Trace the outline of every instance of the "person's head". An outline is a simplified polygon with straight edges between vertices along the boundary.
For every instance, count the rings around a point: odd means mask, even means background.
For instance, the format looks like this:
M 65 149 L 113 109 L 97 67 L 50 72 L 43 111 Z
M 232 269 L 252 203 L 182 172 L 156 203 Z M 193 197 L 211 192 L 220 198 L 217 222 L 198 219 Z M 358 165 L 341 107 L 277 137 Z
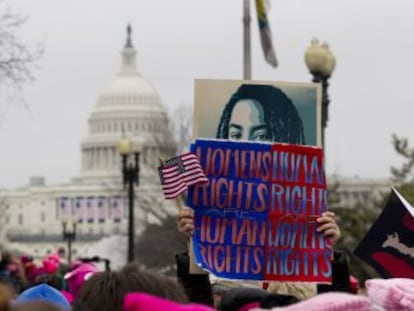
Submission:
M 14 294 L 15 294 L 11 286 L 8 284 L 4 282 L 1 282 L 0 285 L 0 311 L 8 311 L 11 300 L 14 298 Z
M 168 297 L 165 288 L 173 284 L 166 284 L 166 280 L 160 278 L 150 273 L 142 272 L 138 273 L 138 271 L 128 273 L 123 271 L 104 271 L 96 274 L 86 281 L 80 290 L 76 299 L 74 305 L 77 310 L 100 311 L 122 311 L 122 306 L 124 297 L 127 293 L 134 292 L 142 292 L 165 298 L 179 302 L 184 302 L 181 296 L 172 297 Z M 178 288 L 178 283 L 174 285 Z
M 9 310 L 10 311 L 63 311 L 65 310 L 55 305 L 42 301 L 35 301 L 33 302 L 28 302 L 14 305 L 13 304 Z
M 41 274 L 34 279 L 34 285 L 38 285 L 44 283 L 45 283 L 54 288 L 60 291 L 61 290 L 63 289 L 63 286 L 61 278 L 57 275 L 55 275 Z
M 64 277 L 68 285 L 69 289 L 69 291 L 73 297 L 76 297 L 80 289 L 86 281 L 88 279 L 94 274 L 98 272 L 98 269 L 95 264 L 91 263 L 83 263 L 85 264 L 80 264 L 77 268 L 66 274 L 65 275 Z
M 1 254 L 1 261 L 5 263 L 9 263 L 8 264 L 12 262 L 14 258 L 14 257 L 12 252 L 8 250 L 4 250 Z
M 294 144 L 305 144 L 305 140 L 302 120 L 298 112 L 290 98 L 279 89 L 270 85 L 242 84 L 238 89 L 231 97 L 224 108 L 222 114 L 217 131 L 216 138 L 235 140 L 254 140 L 263 141 L 282 142 Z
M 22 292 L 17 298 L 13 304 L 19 305 L 25 303 L 32 302 L 36 302 L 40 301 L 52 304 L 56 306 L 65 311 L 70 311 L 71 307 L 68 301 L 63 294 L 56 289 L 44 283 L 37 285 L 32 287 Z

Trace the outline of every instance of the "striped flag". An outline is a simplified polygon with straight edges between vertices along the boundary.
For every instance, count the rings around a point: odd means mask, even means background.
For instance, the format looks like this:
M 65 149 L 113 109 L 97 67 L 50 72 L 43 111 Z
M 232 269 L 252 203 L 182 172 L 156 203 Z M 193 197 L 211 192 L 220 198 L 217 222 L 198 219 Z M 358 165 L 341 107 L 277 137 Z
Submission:
M 114 221 L 115 222 L 120 222 L 122 218 L 123 212 L 123 198 L 120 196 L 116 196 L 112 198 L 112 204 L 111 202 L 112 208 L 112 218 Z
M 97 205 L 98 211 L 98 221 L 101 223 L 105 222 L 106 218 L 107 206 L 107 198 L 105 197 L 100 197 L 99 196 Z
M 84 219 L 85 215 L 84 216 L 85 210 L 85 205 L 84 201 L 85 201 L 83 197 L 76 197 L 75 202 L 75 211 L 76 219 L 78 223 L 82 223 Z
M 70 199 L 67 197 L 62 197 L 59 199 L 60 215 L 61 220 L 69 220 L 70 216 L 70 212 L 71 204 Z
M 95 218 L 95 216 L 94 197 L 87 197 L 86 201 L 87 213 L 86 211 L 87 217 L 87 222 L 90 223 L 94 222 Z
M 255 0 L 258 20 L 259 29 L 260 33 L 261 43 L 264 54 L 266 60 L 271 66 L 276 67 L 278 66 L 278 63 L 272 41 L 272 35 L 267 15 L 267 11 L 268 5 L 264 4 L 264 0 Z
M 188 186 L 198 183 L 208 183 L 208 181 L 195 154 L 193 153 L 186 153 L 180 156 L 175 157 L 167 161 L 161 166 L 158 168 L 161 182 L 165 198 L 168 199 L 174 199 L 187 190 L 188 190 Z

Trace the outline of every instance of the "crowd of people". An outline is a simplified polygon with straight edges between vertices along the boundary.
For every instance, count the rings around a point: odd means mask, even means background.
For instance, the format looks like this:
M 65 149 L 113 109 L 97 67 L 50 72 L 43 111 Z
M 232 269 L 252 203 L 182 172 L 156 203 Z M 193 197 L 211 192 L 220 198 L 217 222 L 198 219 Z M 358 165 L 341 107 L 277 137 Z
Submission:
M 55 254 L 45 257 L 39 265 L 29 256 L 17 257 L 11 252 L 3 250 L 1 254 L 0 269 L 0 311 L 127 311 L 150 310 L 238 311 L 257 310 L 367 310 L 414 310 L 414 279 L 373 279 L 366 282 L 366 295 L 358 294 L 358 289 L 350 276 L 344 254 L 335 251 L 332 261 L 332 284 L 292 283 L 281 282 L 259 283 L 247 283 L 225 280 L 212 281 L 207 273 L 197 274 L 189 274 L 189 257 L 187 252 L 179 253 L 175 258 L 177 266 L 177 278 L 170 278 L 154 272 L 143 271 L 137 262 L 130 262 L 118 271 L 100 271 L 96 264 L 79 260 L 68 263 L 63 262 L 59 255 Z M 340 235 L 340 230 L 336 223 L 334 214 L 329 212 L 322 215 L 318 220 L 320 231 L 335 244 Z M 177 227 L 179 231 L 189 237 L 194 229 L 194 215 L 191 209 L 185 207 L 179 211 L 177 218 Z

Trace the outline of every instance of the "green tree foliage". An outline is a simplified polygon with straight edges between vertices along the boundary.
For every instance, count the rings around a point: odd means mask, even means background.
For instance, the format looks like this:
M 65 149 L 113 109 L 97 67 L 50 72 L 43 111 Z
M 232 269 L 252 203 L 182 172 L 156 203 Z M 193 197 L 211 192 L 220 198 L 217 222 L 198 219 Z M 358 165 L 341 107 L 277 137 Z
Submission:
M 399 138 L 397 135 L 393 134 L 392 139 L 392 143 L 394 148 L 398 155 L 403 158 L 403 162 L 401 167 L 391 167 L 392 179 L 396 187 L 401 194 L 412 204 L 414 203 L 414 147 L 410 146 L 407 138 Z
M 169 215 L 160 221 L 161 223 L 148 224 L 143 232 L 137 241 L 135 249 L 136 252 L 135 257 L 137 260 L 144 268 L 156 271 L 160 271 L 168 275 L 174 275 L 176 270 L 175 259 L 175 254 L 186 250 L 186 241 L 184 237 L 177 229 L 175 216 Z
M 390 192 L 384 193 L 367 207 L 361 201 L 352 206 L 341 206 L 339 200 L 339 195 L 338 190 L 340 187 L 340 182 L 333 182 L 328 189 L 328 200 L 332 210 L 336 213 L 338 223 L 341 229 L 342 236 L 337 245 L 338 249 L 343 250 L 347 253 L 349 261 L 350 272 L 363 284 L 366 279 L 378 276 L 375 270 L 354 255 L 353 252 L 358 244 L 371 227 L 384 207 L 389 197 Z M 400 138 L 393 134 L 392 139 L 392 144 L 396 153 L 402 157 L 404 161 L 400 167 L 391 167 L 391 178 L 395 186 L 406 199 L 412 204 L 414 203 L 414 147 L 410 146 L 406 138 Z
M 331 211 L 335 212 L 336 216 L 337 222 L 341 230 L 341 238 L 338 242 L 335 248 L 345 252 L 348 258 L 348 262 L 351 275 L 355 276 L 359 280 L 362 285 L 366 279 L 376 276 L 376 272 L 356 256 L 352 253 L 362 238 L 367 232 L 380 212 L 379 208 L 365 206 L 361 202 L 357 202 L 354 206 L 347 206 L 341 205 L 339 191 L 341 185 L 337 178 L 333 178 L 328 188 L 328 200 Z

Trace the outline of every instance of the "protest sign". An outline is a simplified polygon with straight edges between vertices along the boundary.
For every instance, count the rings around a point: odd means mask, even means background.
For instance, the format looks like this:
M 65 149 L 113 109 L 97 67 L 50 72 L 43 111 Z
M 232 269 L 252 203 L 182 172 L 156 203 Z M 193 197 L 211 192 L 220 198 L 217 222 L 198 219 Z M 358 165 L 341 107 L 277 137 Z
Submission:
M 203 268 L 220 277 L 235 279 L 331 282 L 331 247 L 317 230 L 316 218 L 327 209 L 327 195 L 322 152 L 321 148 L 275 143 L 261 143 L 198 139 L 191 146 L 191 151 L 197 154 L 210 184 L 199 184 L 189 188 L 188 205 L 195 209 L 195 231 L 193 235 L 194 250 L 197 263 Z
M 321 88 L 319 84 L 310 83 L 259 81 L 196 79 L 195 84 L 193 130 L 193 138 L 205 138 L 259 140 L 317 146 L 321 146 Z M 236 124 L 242 126 L 252 122 L 256 113 L 259 117 L 255 125 L 266 125 L 266 134 L 254 131 L 242 138 L 231 134 L 230 124 Z
M 355 254 L 372 266 L 383 278 L 414 278 L 414 209 L 401 195 L 397 190 L 393 188 L 389 198 L 382 212 L 372 227 L 355 250 Z

